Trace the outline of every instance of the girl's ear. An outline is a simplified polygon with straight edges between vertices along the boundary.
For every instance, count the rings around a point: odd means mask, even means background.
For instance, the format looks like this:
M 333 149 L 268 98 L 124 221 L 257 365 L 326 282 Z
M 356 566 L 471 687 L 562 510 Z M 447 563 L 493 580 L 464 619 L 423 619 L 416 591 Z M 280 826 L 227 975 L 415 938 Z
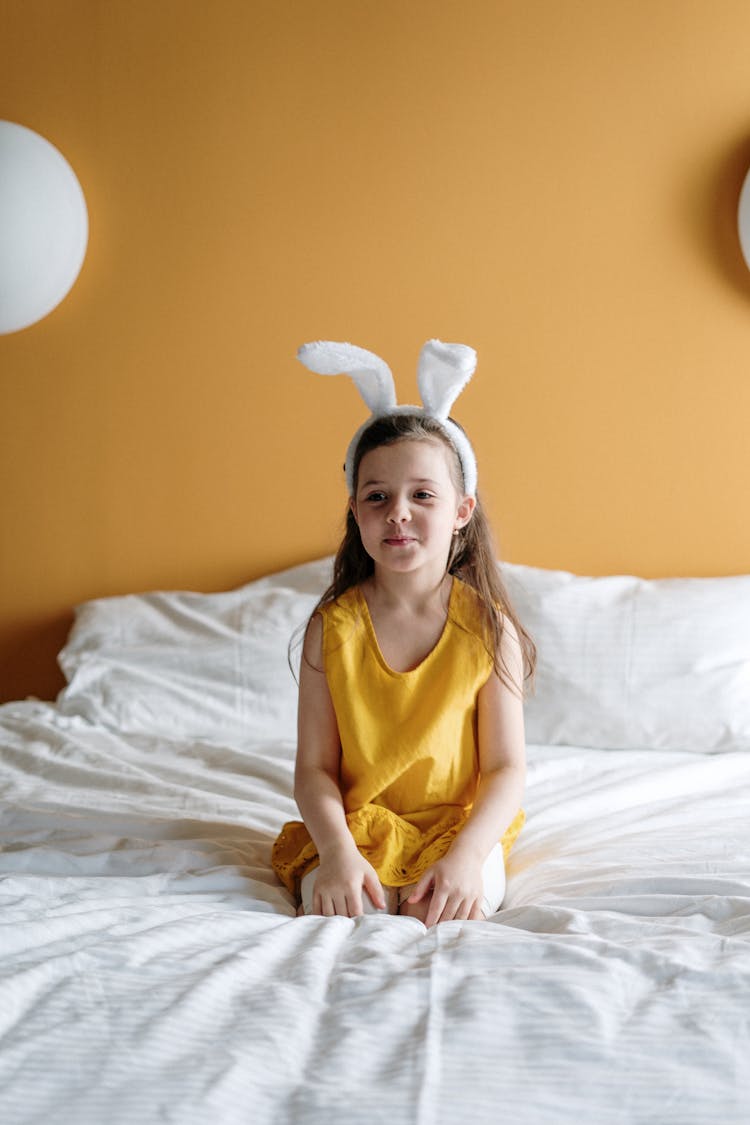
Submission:
M 462 500 L 458 507 L 455 528 L 459 530 L 467 525 L 471 520 L 476 504 L 476 499 L 470 496 L 465 496 Z
M 358 523 L 356 505 L 355 499 L 351 496 L 349 499 L 349 508 L 356 523 Z

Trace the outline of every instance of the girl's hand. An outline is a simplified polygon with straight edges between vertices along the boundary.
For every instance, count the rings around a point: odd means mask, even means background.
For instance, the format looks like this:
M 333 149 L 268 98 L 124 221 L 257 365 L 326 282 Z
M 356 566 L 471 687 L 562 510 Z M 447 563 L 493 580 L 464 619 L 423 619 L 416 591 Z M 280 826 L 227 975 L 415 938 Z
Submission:
M 368 894 L 376 908 L 385 909 L 386 903 L 381 883 L 373 867 L 353 845 L 349 847 L 339 847 L 322 857 L 313 889 L 312 908 L 314 915 L 356 917 L 363 914 L 363 891 Z
M 451 920 L 484 920 L 484 915 L 481 908 L 484 896 L 484 888 L 482 876 L 482 863 L 473 858 L 451 851 L 427 870 L 406 901 L 410 904 L 415 904 L 423 900 L 428 893 L 432 892 L 424 922 L 429 927 L 439 922 Z

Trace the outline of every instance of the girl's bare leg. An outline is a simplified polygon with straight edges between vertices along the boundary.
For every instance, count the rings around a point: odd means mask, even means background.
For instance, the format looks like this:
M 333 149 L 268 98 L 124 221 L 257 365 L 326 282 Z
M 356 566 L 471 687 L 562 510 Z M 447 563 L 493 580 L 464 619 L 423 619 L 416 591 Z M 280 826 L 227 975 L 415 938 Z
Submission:
M 398 913 L 402 916 L 413 917 L 425 923 L 431 900 L 431 894 L 420 901 L 412 904 L 404 901 L 400 905 Z

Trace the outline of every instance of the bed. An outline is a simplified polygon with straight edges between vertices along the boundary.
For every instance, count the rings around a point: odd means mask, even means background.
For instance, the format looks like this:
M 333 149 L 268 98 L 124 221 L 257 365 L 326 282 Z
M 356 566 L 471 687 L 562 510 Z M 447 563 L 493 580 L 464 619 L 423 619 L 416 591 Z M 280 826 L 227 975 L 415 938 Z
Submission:
M 54 704 L 28 700 L 0 707 L 2 825 L 0 861 L 0 1120 L 7 1125 L 378 1123 L 428 1125 L 470 1122 L 748 1124 L 750 1105 L 750 576 L 649 581 L 627 576 L 593 578 L 505 563 L 502 572 L 519 614 L 540 649 L 536 691 L 525 703 L 529 766 L 525 827 L 510 857 L 505 906 L 485 922 L 446 922 L 428 931 L 415 919 L 374 916 L 357 919 L 295 918 L 295 904 L 271 872 L 270 846 L 283 821 L 294 818 L 295 688 L 287 644 L 327 583 L 331 560 L 323 558 L 220 594 L 160 592 L 94 600 L 81 606 L 60 659 L 68 684 Z

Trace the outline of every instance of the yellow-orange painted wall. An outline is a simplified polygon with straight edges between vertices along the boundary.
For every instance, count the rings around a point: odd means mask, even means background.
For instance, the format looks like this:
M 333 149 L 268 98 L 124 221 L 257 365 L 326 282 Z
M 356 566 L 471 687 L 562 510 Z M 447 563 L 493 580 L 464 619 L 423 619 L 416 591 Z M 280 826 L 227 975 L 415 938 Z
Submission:
M 37 130 L 59 147 L 79 174 L 90 210 L 90 248 L 82 274 L 67 300 L 42 323 L 0 340 L 0 693 L 52 695 L 61 683 L 54 663 L 75 603 L 90 597 L 155 587 L 223 588 L 334 549 L 345 499 L 339 465 L 364 408 L 349 381 L 316 379 L 293 360 L 297 343 L 314 338 L 350 339 L 383 355 L 395 369 L 401 401 L 414 401 L 418 347 L 429 336 L 469 342 L 479 349 L 479 370 L 454 411 L 470 432 L 479 455 L 481 484 L 503 555 L 513 561 L 590 573 L 719 574 L 749 571 L 750 276 L 740 257 L 734 223 L 740 184 L 750 162 L 749 4 L 741 0 L 211 0 L 2 0 L 1 115 Z

